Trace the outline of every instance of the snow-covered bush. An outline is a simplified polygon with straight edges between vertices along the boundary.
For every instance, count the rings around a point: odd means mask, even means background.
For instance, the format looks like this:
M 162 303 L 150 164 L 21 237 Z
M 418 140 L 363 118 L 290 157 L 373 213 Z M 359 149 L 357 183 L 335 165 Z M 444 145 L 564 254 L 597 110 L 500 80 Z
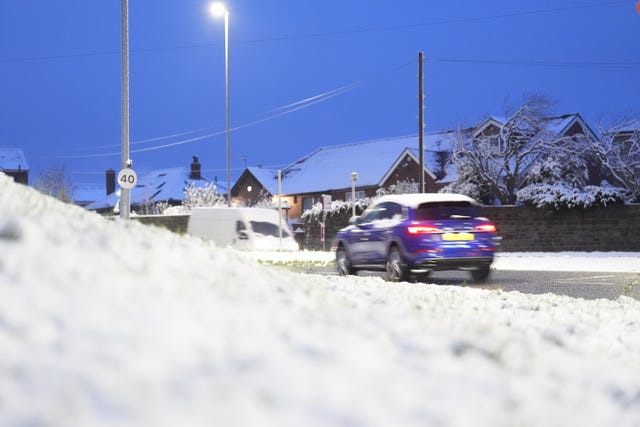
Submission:
M 330 209 L 327 213 L 327 217 L 339 216 L 352 213 L 354 204 L 355 204 L 357 214 L 361 213 L 370 205 L 371 205 L 374 199 L 370 198 L 364 198 L 362 199 L 358 199 L 354 201 L 339 201 L 341 200 L 332 201 Z M 303 222 L 310 221 L 318 221 L 322 219 L 323 211 L 323 207 L 321 203 L 316 203 L 312 208 L 307 210 L 301 215 L 301 219 Z
M 140 215 L 160 215 L 165 214 L 165 211 L 169 208 L 169 204 L 165 201 L 157 202 L 151 202 L 147 199 L 144 204 L 140 206 L 140 208 L 135 212 Z
M 317 203 L 313 207 L 302 214 L 301 220 L 304 225 L 305 233 L 305 248 L 314 249 L 320 249 L 320 225 L 325 219 L 325 235 L 326 249 L 330 248 L 331 242 L 338 230 L 348 225 L 352 215 L 354 204 L 356 209 L 356 215 L 360 215 L 375 199 L 365 198 L 352 201 L 332 201 L 331 206 L 325 217 L 321 203 Z
M 517 193 L 518 201 L 523 204 L 551 210 L 556 210 L 582 208 L 582 209 L 603 206 L 607 206 L 612 204 L 623 203 L 625 199 L 625 190 L 619 188 L 608 186 L 586 186 L 582 189 L 568 186 L 564 184 L 533 184 L 522 189 Z

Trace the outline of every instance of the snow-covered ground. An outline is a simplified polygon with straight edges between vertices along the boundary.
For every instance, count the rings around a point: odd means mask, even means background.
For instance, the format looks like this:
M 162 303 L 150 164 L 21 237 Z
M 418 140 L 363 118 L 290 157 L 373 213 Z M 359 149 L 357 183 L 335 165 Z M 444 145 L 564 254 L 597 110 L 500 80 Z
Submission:
M 640 272 L 640 253 L 620 252 L 590 252 L 526 253 L 510 253 L 498 252 L 491 268 L 499 270 L 560 271 L 625 272 Z M 335 253 L 326 251 L 302 251 L 293 253 L 280 251 L 256 251 L 240 253 L 245 257 L 265 264 L 286 265 L 329 265 L 335 260 Z
M 192 238 L 131 222 L 111 221 L 41 195 L 0 176 L 0 426 L 346 426 L 640 426 L 640 302 L 624 296 L 616 300 L 583 300 L 549 294 L 533 295 L 459 287 L 386 283 L 376 277 L 342 277 L 307 275 L 264 266 L 241 254 Z M 519 255 L 500 258 L 497 263 L 513 264 L 529 259 L 548 269 L 551 260 L 537 261 L 543 255 Z M 570 269 L 585 269 L 604 258 L 586 256 Z M 616 254 L 610 258 L 639 259 L 633 254 Z

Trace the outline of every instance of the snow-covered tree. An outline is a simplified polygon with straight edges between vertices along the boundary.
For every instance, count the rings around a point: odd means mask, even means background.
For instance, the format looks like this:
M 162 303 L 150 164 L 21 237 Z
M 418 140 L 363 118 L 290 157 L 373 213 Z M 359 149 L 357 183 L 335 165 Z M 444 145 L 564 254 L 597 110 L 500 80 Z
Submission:
M 602 166 L 604 173 L 610 179 L 612 184 L 616 185 L 623 188 L 629 192 L 629 197 L 631 201 L 640 202 L 640 116 L 636 119 L 631 121 L 626 121 L 622 124 L 615 125 L 606 130 L 602 131 L 602 136 L 599 142 L 594 145 L 594 150 Z
M 555 169 L 550 171 L 558 181 L 572 185 L 583 185 L 586 180 L 587 140 L 583 135 L 561 136 L 548 126 L 548 111 L 552 104 L 542 96 L 532 96 L 525 100 L 524 104 L 511 113 L 507 111 L 507 119 L 496 134 L 472 137 L 469 131 L 459 131 L 452 159 L 458 168 L 459 179 L 457 183 L 447 186 L 443 191 L 463 192 L 490 204 L 495 199 L 502 205 L 516 204 L 518 190 L 530 184 L 530 170 L 539 162 L 545 162 L 549 166 L 553 165 Z
M 202 207 L 226 205 L 226 199 L 224 194 L 218 193 L 215 183 L 209 183 L 203 186 L 197 186 L 190 182 L 184 189 L 185 198 L 181 204 L 188 209 L 195 207 Z

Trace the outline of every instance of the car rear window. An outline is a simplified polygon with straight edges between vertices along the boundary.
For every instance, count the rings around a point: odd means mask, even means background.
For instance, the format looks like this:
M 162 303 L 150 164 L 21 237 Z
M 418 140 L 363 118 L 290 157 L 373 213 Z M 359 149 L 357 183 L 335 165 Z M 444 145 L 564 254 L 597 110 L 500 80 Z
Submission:
M 468 202 L 438 202 L 436 203 L 424 203 L 419 206 L 416 212 L 416 220 L 429 220 L 460 219 L 473 218 L 481 216 L 475 206 Z

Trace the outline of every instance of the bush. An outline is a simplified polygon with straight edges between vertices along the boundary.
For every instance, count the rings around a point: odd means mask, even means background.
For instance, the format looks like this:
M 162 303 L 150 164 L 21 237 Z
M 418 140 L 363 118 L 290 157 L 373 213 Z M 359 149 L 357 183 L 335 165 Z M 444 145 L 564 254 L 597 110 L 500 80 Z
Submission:
M 325 220 L 325 249 L 330 249 L 332 241 L 338 230 L 348 225 L 351 217 L 354 204 L 356 208 L 356 215 L 359 215 L 372 203 L 373 199 L 369 198 L 359 199 L 354 202 L 350 201 L 333 201 L 331 204 L 331 209 L 327 212 Z M 302 214 L 301 219 L 304 225 L 305 235 L 304 247 L 308 249 L 322 249 L 322 245 L 320 233 L 320 225 L 322 222 L 324 215 L 322 204 L 318 203 Z
M 542 184 L 538 185 L 530 185 L 518 191 L 517 196 L 519 202 L 528 205 L 551 210 L 556 210 L 580 208 L 584 209 L 588 208 L 606 206 L 613 204 L 624 203 L 626 196 L 626 191 L 620 188 L 608 186 L 604 187 L 594 186 L 586 186 L 582 189 L 571 187 L 561 184 Z

